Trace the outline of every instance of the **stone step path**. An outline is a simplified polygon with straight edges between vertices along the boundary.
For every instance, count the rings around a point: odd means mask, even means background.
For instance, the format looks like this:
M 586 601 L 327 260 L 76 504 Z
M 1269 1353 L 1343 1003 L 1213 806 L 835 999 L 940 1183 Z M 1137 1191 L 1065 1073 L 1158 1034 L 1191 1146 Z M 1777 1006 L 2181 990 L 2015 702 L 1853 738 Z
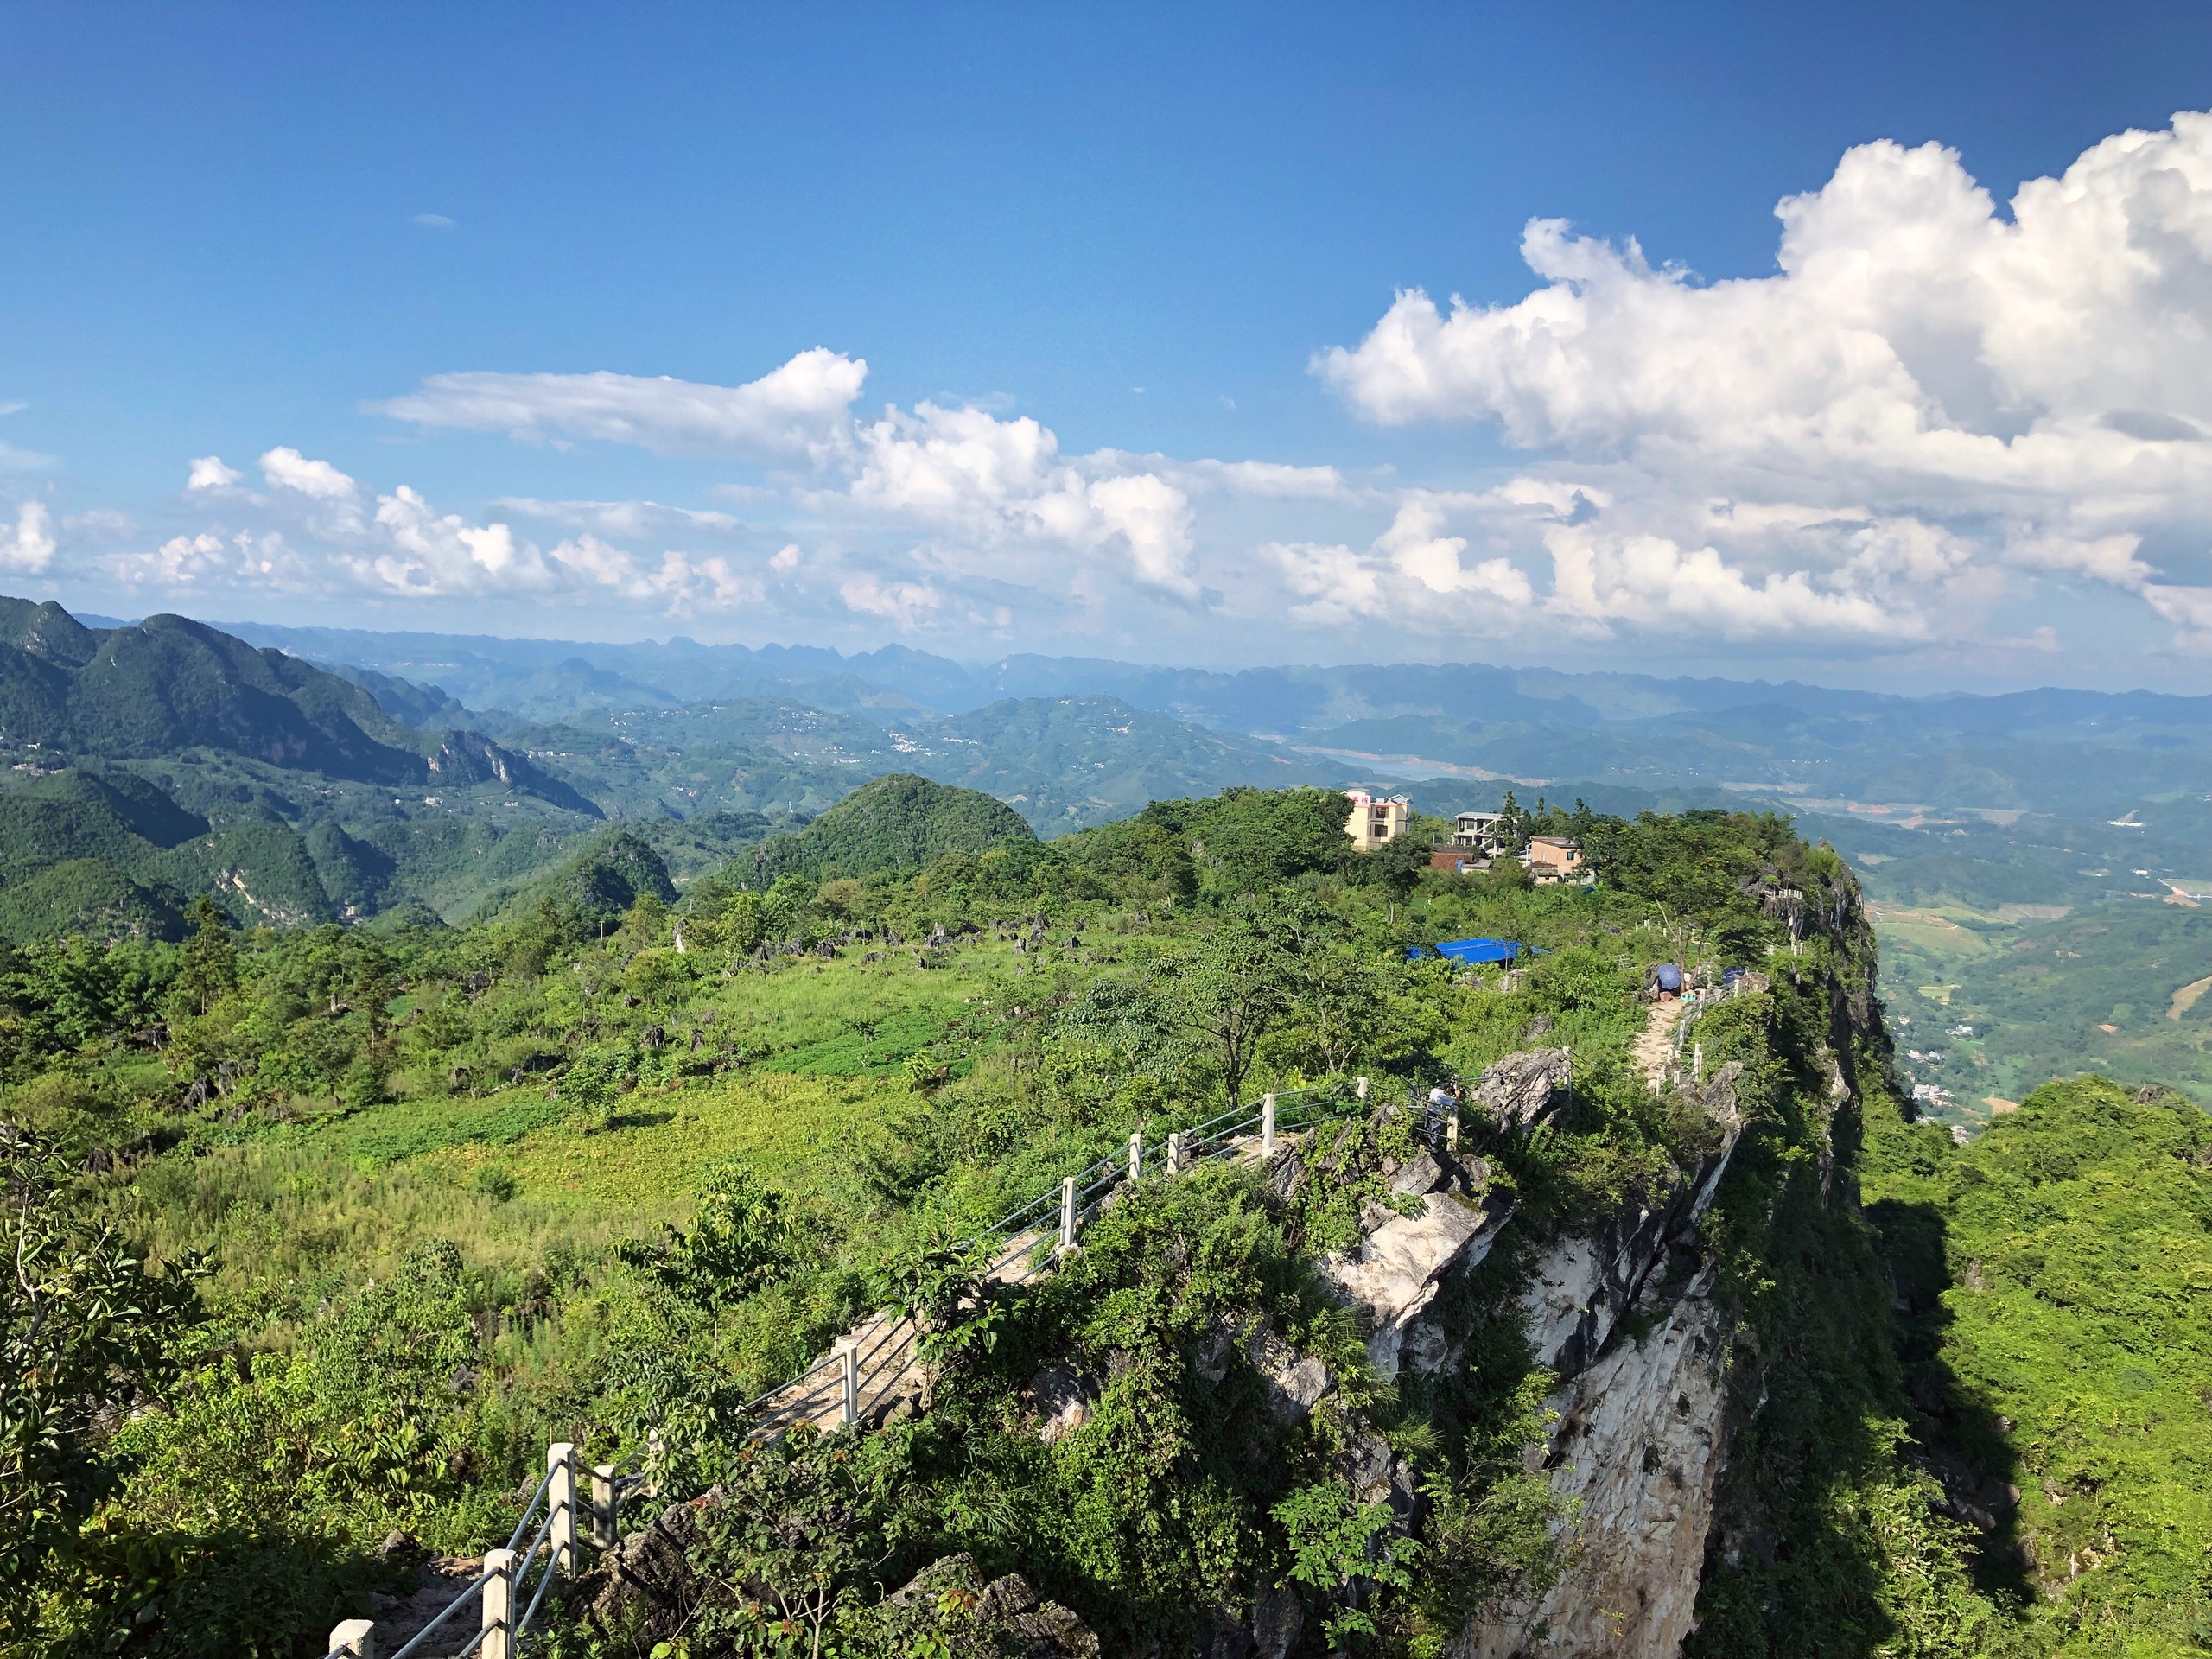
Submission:
M 856 1352 L 854 1420 L 874 1427 L 904 1398 L 919 1398 L 921 1389 L 917 1329 L 903 1313 L 876 1311 L 842 1338 L 829 1360 L 759 1402 L 756 1433 L 780 1433 L 804 1422 L 827 1432 L 845 1424 L 845 1374 L 837 1351 L 850 1345 Z M 1026 1231 L 1004 1243 L 983 1275 L 993 1283 L 1015 1284 L 1049 1268 L 1050 1260 L 1033 1265 L 1035 1250 L 1056 1239 L 1056 1231 L 1039 1229 Z
M 851 1423 L 876 1427 L 903 1398 L 920 1402 L 924 1380 L 918 1361 L 918 1332 L 903 1314 L 878 1311 L 859 1323 L 816 1366 L 753 1402 L 755 1434 L 779 1434 L 804 1422 L 827 1431 Z M 1049 1211 L 1046 1225 L 1030 1225 L 1001 1243 L 983 1276 L 990 1282 L 1012 1286 L 1050 1270 L 1054 1256 L 1042 1253 L 1058 1242 L 1058 1217 Z M 1169 1168 L 1191 1166 L 1201 1160 L 1259 1161 L 1263 1156 L 1264 1131 L 1254 1127 L 1250 1132 L 1188 1141 L 1188 1152 L 1176 1150 L 1170 1136 Z M 1119 1156 L 1096 1163 L 1079 1179 L 1094 1181 L 1085 1192 L 1098 1194 L 1082 1212 L 1085 1219 L 1130 1190 L 1127 1174 L 1114 1168 Z M 1276 1144 L 1290 1145 L 1309 1132 L 1285 1130 Z M 1276 1096 L 1268 1096 L 1265 1121 L 1271 1123 Z M 1366 1078 L 1357 1079 L 1359 1102 L 1366 1101 Z M 843 1356 L 849 1349 L 855 1357 L 849 1373 Z M 1031 1215 L 1044 1198 L 1015 1214 Z
M 1674 1031 L 1690 1005 L 1686 999 L 1656 1001 L 1650 1007 L 1643 1031 L 1637 1036 L 1632 1049 L 1632 1061 L 1637 1072 L 1643 1077 L 1655 1090 L 1664 1090 L 1666 1073 L 1674 1057 Z

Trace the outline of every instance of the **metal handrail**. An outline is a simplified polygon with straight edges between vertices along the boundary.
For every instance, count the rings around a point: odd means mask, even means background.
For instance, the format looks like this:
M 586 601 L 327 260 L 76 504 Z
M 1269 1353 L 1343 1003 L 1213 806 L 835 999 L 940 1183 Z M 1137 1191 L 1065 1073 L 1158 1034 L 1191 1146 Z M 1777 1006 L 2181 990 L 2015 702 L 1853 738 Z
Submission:
M 1234 1103 L 1227 1109 L 1183 1131 L 1186 1138 L 1193 1135 L 1203 1136 L 1210 1130 L 1224 1121 L 1234 1117 L 1245 1109 L 1241 1103 Z
M 912 1364 L 913 1357 L 910 1356 L 900 1362 L 899 1371 L 893 1372 L 890 1380 L 893 1381 Z M 864 1384 L 874 1382 L 878 1375 L 874 1372 L 862 1371 L 859 1373 L 860 1381 Z M 918 1349 L 919 1332 L 917 1326 L 915 1332 Z M 899 1351 L 894 1350 L 892 1357 L 896 1357 Z
M 764 1403 L 777 1395 L 784 1392 L 836 1360 L 837 1357 L 836 1351 L 833 1351 L 784 1382 L 772 1387 L 740 1408 L 741 1412 L 748 1411 Z
M 1215 1134 L 1200 1135 L 1195 1131 L 1185 1131 L 1184 1136 L 1185 1156 L 1195 1161 L 1222 1155 L 1229 1150 L 1239 1130 L 1256 1125 L 1262 1120 L 1254 1117 Z
M 765 1429 L 796 1414 L 804 1414 L 809 1408 L 817 1407 L 835 1396 L 825 1386 L 818 1386 L 760 1418 L 755 1428 Z
M 515 1634 L 518 1638 L 529 1629 L 537 1614 L 547 1591 L 556 1576 L 549 1559 L 546 1569 L 541 1577 L 537 1588 L 527 1610 L 516 1625 Z M 516 1572 L 515 1582 L 519 1585 L 527 1569 L 528 1559 Z M 535 1556 L 535 1546 L 531 1553 Z
M 457 1592 L 452 1601 L 391 1656 L 390 1659 L 404 1659 L 425 1640 L 430 1633 L 454 1614 L 471 1595 L 479 1591 L 494 1574 L 487 1569 Z M 340 1649 L 325 1658 L 336 1659 L 346 1650 Z
M 982 1229 L 975 1237 L 979 1239 L 990 1234 L 1005 1230 L 1007 1227 L 1028 1211 L 1049 1202 L 1057 1193 L 1048 1192 L 1026 1203 L 1000 1219 Z
M 552 1481 L 555 1471 L 550 1466 L 543 1481 L 525 1506 L 506 1547 L 510 1550 L 515 1549 L 531 1516 L 536 1511 L 540 1502 L 545 1499 Z M 546 1524 L 550 1522 L 550 1508 Z
M 552 1523 L 553 1516 L 550 1505 L 547 1514 L 521 1559 L 513 1570 L 513 1577 L 518 1582 L 525 1576 L 531 1565 L 544 1545 Z
M 856 1366 L 864 1366 L 868 1361 L 879 1353 L 897 1332 L 900 1325 L 909 1322 L 903 1313 L 899 1318 L 893 1320 L 887 1324 L 874 1346 L 858 1357 L 855 1362 Z

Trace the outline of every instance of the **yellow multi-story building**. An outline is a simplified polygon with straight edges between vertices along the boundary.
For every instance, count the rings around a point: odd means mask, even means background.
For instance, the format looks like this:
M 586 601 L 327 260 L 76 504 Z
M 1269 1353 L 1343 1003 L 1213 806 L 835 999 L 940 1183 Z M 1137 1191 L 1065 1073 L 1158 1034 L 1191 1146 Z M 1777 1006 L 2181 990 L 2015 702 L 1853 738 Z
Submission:
M 1353 807 L 1345 825 L 1346 832 L 1361 851 L 1370 850 L 1395 838 L 1408 828 L 1411 814 L 1410 798 L 1402 795 L 1387 798 L 1374 797 L 1363 791 L 1346 791 Z

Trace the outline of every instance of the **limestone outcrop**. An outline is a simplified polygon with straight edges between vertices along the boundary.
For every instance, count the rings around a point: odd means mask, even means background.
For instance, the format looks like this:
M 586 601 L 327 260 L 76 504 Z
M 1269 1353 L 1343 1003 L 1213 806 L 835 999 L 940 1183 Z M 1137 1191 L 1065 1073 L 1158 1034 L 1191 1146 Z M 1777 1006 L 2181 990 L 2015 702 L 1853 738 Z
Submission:
M 1475 1090 L 1475 1101 L 1497 1128 L 1510 1132 L 1525 1130 L 1550 1116 L 1564 1101 L 1572 1083 L 1572 1053 L 1566 1048 L 1529 1050 L 1508 1056 L 1486 1070 Z
M 1450 1650 L 1453 1659 L 1507 1659 L 1523 1653 L 1672 1659 L 1690 1633 L 1727 1435 L 1724 1398 L 1730 1322 L 1709 1298 L 1711 1270 L 1703 1269 L 1641 1341 L 1620 1343 L 1602 1354 L 1553 1399 L 1560 1415 L 1548 1444 L 1534 1450 L 1551 1472 L 1553 1491 L 1577 1504 L 1582 1545 L 1554 1585 L 1541 1598 L 1497 1608 L 1471 1626 Z
M 1320 1263 L 1321 1276 L 1354 1306 L 1363 1310 L 1369 1322 L 1368 1357 L 1387 1376 L 1396 1376 L 1405 1338 L 1434 1300 L 1445 1274 L 1457 1268 L 1474 1266 L 1485 1257 L 1510 1212 L 1510 1205 L 1448 1183 L 1430 1154 L 1417 1160 L 1435 1174 L 1436 1188 L 1419 1193 L 1421 1209 L 1412 1216 L 1382 1210 L 1357 1247 L 1328 1255 Z
M 1534 1354 L 1562 1381 L 1548 1402 L 1557 1414 L 1547 1443 L 1529 1449 L 1533 1465 L 1548 1470 L 1554 1492 L 1574 1505 L 1580 1545 L 1544 1595 L 1494 1608 L 1466 1627 L 1450 1650 L 1453 1659 L 1508 1659 L 1519 1654 L 1598 1655 L 1672 1659 L 1690 1630 L 1730 1429 L 1726 1395 L 1733 1322 L 1712 1298 L 1713 1278 L 1697 1234 L 1697 1222 L 1712 1201 L 1745 1125 L 1737 1097 L 1743 1068 L 1732 1061 L 1691 1096 L 1709 1127 L 1708 1144 L 1693 1168 L 1663 1191 L 1630 1203 L 1589 1232 L 1552 1241 L 1535 1259 L 1518 1300 Z M 1622 1317 L 1632 1310 L 1652 1323 L 1636 1340 L 1610 1341 Z

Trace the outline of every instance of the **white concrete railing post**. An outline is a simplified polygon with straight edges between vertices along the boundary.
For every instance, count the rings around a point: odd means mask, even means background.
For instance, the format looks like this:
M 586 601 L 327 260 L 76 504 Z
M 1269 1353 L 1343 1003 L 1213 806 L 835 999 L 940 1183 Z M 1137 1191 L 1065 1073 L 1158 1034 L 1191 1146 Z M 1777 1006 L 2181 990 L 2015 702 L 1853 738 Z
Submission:
M 518 1556 L 514 1550 L 502 1548 L 486 1551 L 483 1563 L 487 1574 L 481 1593 L 481 1640 L 477 1650 L 480 1659 L 515 1659 L 514 1622 L 517 1586 L 513 1578 Z
M 1460 1125 L 1458 1104 L 1455 1101 L 1446 1122 L 1446 1150 L 1455 1155 L 1459 1147 L 1460 1135 Z
M 549 1445 L 547 1454 L 548 1471 L 547 1500 L 549 1513 L 549 1570 L 563 1581 L 573 1580 L 576 1571 L 575 1446 L 571 1443 L 558 1442 Z
M 840 1343 L 838 1351 L 842 1360 L 841 1420 L 843 1426 L 850 1428 L 859 1422 L 859 1379 L 858 1371 L 859 1347 L 856 1339 L 846 1338 Z
M 1356 1096 L 1363 1103 L 1367 1100 L 1369 1093 L 1369 1079 L 1363 1075 L 1356 1079 Z
M 661 1431 L 657 1427 L 647 1427 L 645 1490 L 649 1498 L 657 1498 L 660 1495 L 664 1450 Z
M 616 1476 L 613 1465 L 594 1465 L 590 1471 L 591 1516 L 591 1541 L 595 1549 L 607 1550 L 615 1548 L 618 1506 L 615 1485 Z
M 1262 1154 L 1263 1160 L 1271 1160 L 1274 1153 L 1276 1129 L 1276 1097 L 1273 1092 L 1263 1094 L 1262 1122 Z
M 1172 1174 L 1179 1173 L 1182 1167 L 1184 1153 L 1184 1137 L 1182 1132 L 1171 1132 L 1168 1137 L 1166 1157 L 1166 1172 Z
M 1128 1173 L 1130 1180 L 1134 1183 L 1141 1178 L 1142 1171 L 1142 1135 L 1141 1130 L 1132 1133 L 1129 1140 L 1128 1160 Z
M 1058 1249 L 1064 1252 L 1072 1250 L 1075 1242 L 1077 1185 L 1075 1177 L 1065 1178 L 1061 1185 Z
M 331 1632 L 327 1653 L 332 1656 L 346 1656 L 347 1659 L 374 1659 L 374 1622 L 367 1619 L 353 1619 L 337 1624 Z

